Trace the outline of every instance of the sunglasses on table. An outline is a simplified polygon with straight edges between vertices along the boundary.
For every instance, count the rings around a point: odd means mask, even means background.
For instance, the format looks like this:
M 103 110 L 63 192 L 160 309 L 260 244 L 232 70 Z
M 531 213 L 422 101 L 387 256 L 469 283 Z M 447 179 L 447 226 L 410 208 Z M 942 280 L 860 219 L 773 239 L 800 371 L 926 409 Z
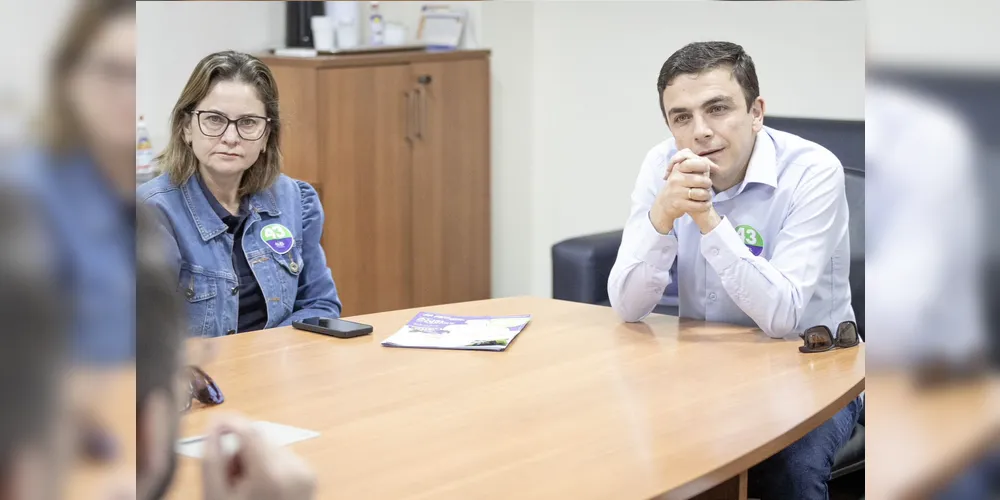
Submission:
M 858 327 L 855 321 L 844 321 L 838 325 L 836 337 L 826 325 L 820 325 L 812 327 L 799 335 L 803 340 L 803 345 L 799 347 L 799 351 L 803 353 L 815 353 L 828 351 L 837 348 L 849 348 L 859 345 Z
M 195 366 L 188 366 L 186 369 L 189 380 L 188 394 L 183 405 L 182 412 L 190 410 L 192 406 L 192 400 L 196 400 L 205 405 L 217 405 L 223 403 L 225 399 L 221 391 L 213 379 L 202 370 Z

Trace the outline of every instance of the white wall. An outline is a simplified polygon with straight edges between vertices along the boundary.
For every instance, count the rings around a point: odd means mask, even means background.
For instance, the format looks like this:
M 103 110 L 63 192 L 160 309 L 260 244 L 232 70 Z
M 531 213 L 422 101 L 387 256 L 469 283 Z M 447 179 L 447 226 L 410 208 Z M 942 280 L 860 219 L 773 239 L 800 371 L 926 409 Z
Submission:
M 1000 17 L 1000 2 L 995 1 L 959 0 L 940 1 L 936 0 L 866 0 L 868 15 L 870 61 L 883 62 L 936 69 L 965 69 L 996 72 L 1000 67 L 1000 32 L 997 28 L 997 22 Z
M 862 2 L 586 2 L 538 2 L 533 4 L 531 63 L 493 77 L 502 84 L 514 80 L 532 80 L 534 109 L 517 124 L 497 123 L 493 146 L 498 152 L 530 143 L 533 148 L 530 167 L 495 155 L 493 166 L 502 184 L 505 176 L 522 176 L 518 182 L 531 185 L 531 214 L 514 230 L 499 225 L 494 231 L 496 255 L 529 255 L 530 262 L 495 262 L 496 295 L 529 294 L 551 296 L 551 245 L 568 237 L 621 228 L 627 216 L 629 197 L 641 161 L 650 147 L 669 136 L 656 102 L 655 82 L 660 67 L 670 53 L 688 42 L 721 38 L 742 44 L 755 60 L 768 114 L 805 117 L 861 119 L 864 112 L 864 7 Z M 515 47 L 526 28 L 502 20 L 515 3 L 492 2 L 483 5 L 484 43 L 493 49 L 495 59 Z M 495 211 L 518 210 L 517 198 L 498 193 Z M 528 274 L 529 287 L 506 277 Z
M 145 115 L 154 147 L 158 150 L 165 146 L 168 137 L 170 112 L 195 66 L 202 58 L 214 52 L 229 49 L 253 53 L 284 45 L 284 2 L 235 2 L 219 1 L 214 2 L 137 2 L 137 79 L 136 98 L 137 113 Z
M 0 67 L 4 68 L 0 80 L 0 128 L 10 126 L 19 128 L 37 116 L 39 106 L 47 91 L 49 69 L 56 45 L 79 0 L 37 0 L 28 2 L 0 1 L 0 46 L 7 48 L 0 57 Z M 4 128 L 3 133 L 11 132 Z M 18 134 L 25 131 L 18 129 Z
M 668 136 L 655 97 L 655 82 L 660 66 L 672 51 L 693 40 L 726 39 L 743 44 L 757 64 L 762 92 L 771 114 L 827 118 L 862 118 L 864 106 L 864 2 L 688 2 L 564 1 L 466 3 L 473 30 L 469 45 L 491 48 L 492 134 L 493 296 L 551 295 L 550 245 L 567 237 L 620 228 L 627 216 L 629 195 L 642 158 L 651 146 Z M 148 116 L 155 147 L 164 144 L 168 112 L 196 62 L 209 52 L 229 48 L 256 52 L 283 43 L 284 6 L 269 2 L 139 2 L 138 108 Z M 411 38 L 415 34 L 420 3 L 383 2 L 380 7 L 387 21 L 407 24 Z M 188 26 L 183 36 L 176 27 Z
M 484 46 L 491 47 L 491 125 L 492 281 L 493 295 L 497 297 L 529 294 L 533 292 L 534 260 L 531 255 L 537 250 L 533 243 L 533 224 L 538 215 L 535 208 L 539 185 L 534 176 L 541 170 L 534 168 L 536 97 L 534 93 L 534 44 L 535 2 L 515 2 L 493 10 L 494 4 L 487 4 L 482 14 L 482 22 L 479 26 Z

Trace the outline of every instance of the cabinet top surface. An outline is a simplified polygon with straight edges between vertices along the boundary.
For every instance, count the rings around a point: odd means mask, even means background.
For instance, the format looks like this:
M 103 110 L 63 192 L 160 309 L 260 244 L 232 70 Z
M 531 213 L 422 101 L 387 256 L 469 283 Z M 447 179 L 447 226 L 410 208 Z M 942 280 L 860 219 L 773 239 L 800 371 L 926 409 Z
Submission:
M 287 66 L 321 68 L 343 67 L 394 64 L 403 64 L 417 62 L 428 62 L 485 58 L 489 57 L 491 51 L 484 49 L 472 50 L 438 51 L 412 50 L 389 52 L 360 53 L 339 55 L 326 55 L 314 57 L 300 57 L 278 56 L 268 53 L 257 55 L 261 60 L 271 66 Z

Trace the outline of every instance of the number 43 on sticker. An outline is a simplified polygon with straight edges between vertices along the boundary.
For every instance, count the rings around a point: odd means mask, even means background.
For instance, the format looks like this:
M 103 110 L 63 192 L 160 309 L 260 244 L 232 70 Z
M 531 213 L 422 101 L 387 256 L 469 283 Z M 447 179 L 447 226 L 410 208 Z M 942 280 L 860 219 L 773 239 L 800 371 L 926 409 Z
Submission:
M 756 229 L 749 225 L 740 225 L 736 227 L 736 231 L 753 255 L 758 256 L 761 254 L 764 245 L 764 241 L 763 237 Z

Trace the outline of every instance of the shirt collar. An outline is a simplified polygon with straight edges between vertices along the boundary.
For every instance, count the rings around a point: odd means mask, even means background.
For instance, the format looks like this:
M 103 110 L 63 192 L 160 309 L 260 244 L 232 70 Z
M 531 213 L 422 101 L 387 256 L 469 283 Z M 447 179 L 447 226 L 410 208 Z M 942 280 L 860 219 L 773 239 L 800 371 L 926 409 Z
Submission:
M 773 140 L 767 132 L 767 128 L 762 128 L 756 135 L 754 146 L 743 181 L 739 184 L 732 197 L 738 196 L 751 184 L 761 184 L 777 188 L 777 163 L 776 152 Z
M 227 231 L 229 226 L 222 221 L 224 217 L 231 215 L 215 198 L 207 187 L 199 174 L 195 173 L 180 186 L 187 207 L 195 222 L 203 241 L 207 241 Z M 241 212 L 254 213 L 265 212 L 272 216 L 277 216 L 281 214 L 271 189 L 267 189 L 244 198 L 241 207 Z
M 206 185 L 203 178 L 199 173 L 193 174 L 197 179 L 198 184 L 206 199 L 213 210 L 223 222 L 228 217 L 234 216 L 226 209 L 225 209 Z M 246 207 L 246 200 L 245 198 L 241 200 L 240 211 L 240 215 L 242 215 Z

